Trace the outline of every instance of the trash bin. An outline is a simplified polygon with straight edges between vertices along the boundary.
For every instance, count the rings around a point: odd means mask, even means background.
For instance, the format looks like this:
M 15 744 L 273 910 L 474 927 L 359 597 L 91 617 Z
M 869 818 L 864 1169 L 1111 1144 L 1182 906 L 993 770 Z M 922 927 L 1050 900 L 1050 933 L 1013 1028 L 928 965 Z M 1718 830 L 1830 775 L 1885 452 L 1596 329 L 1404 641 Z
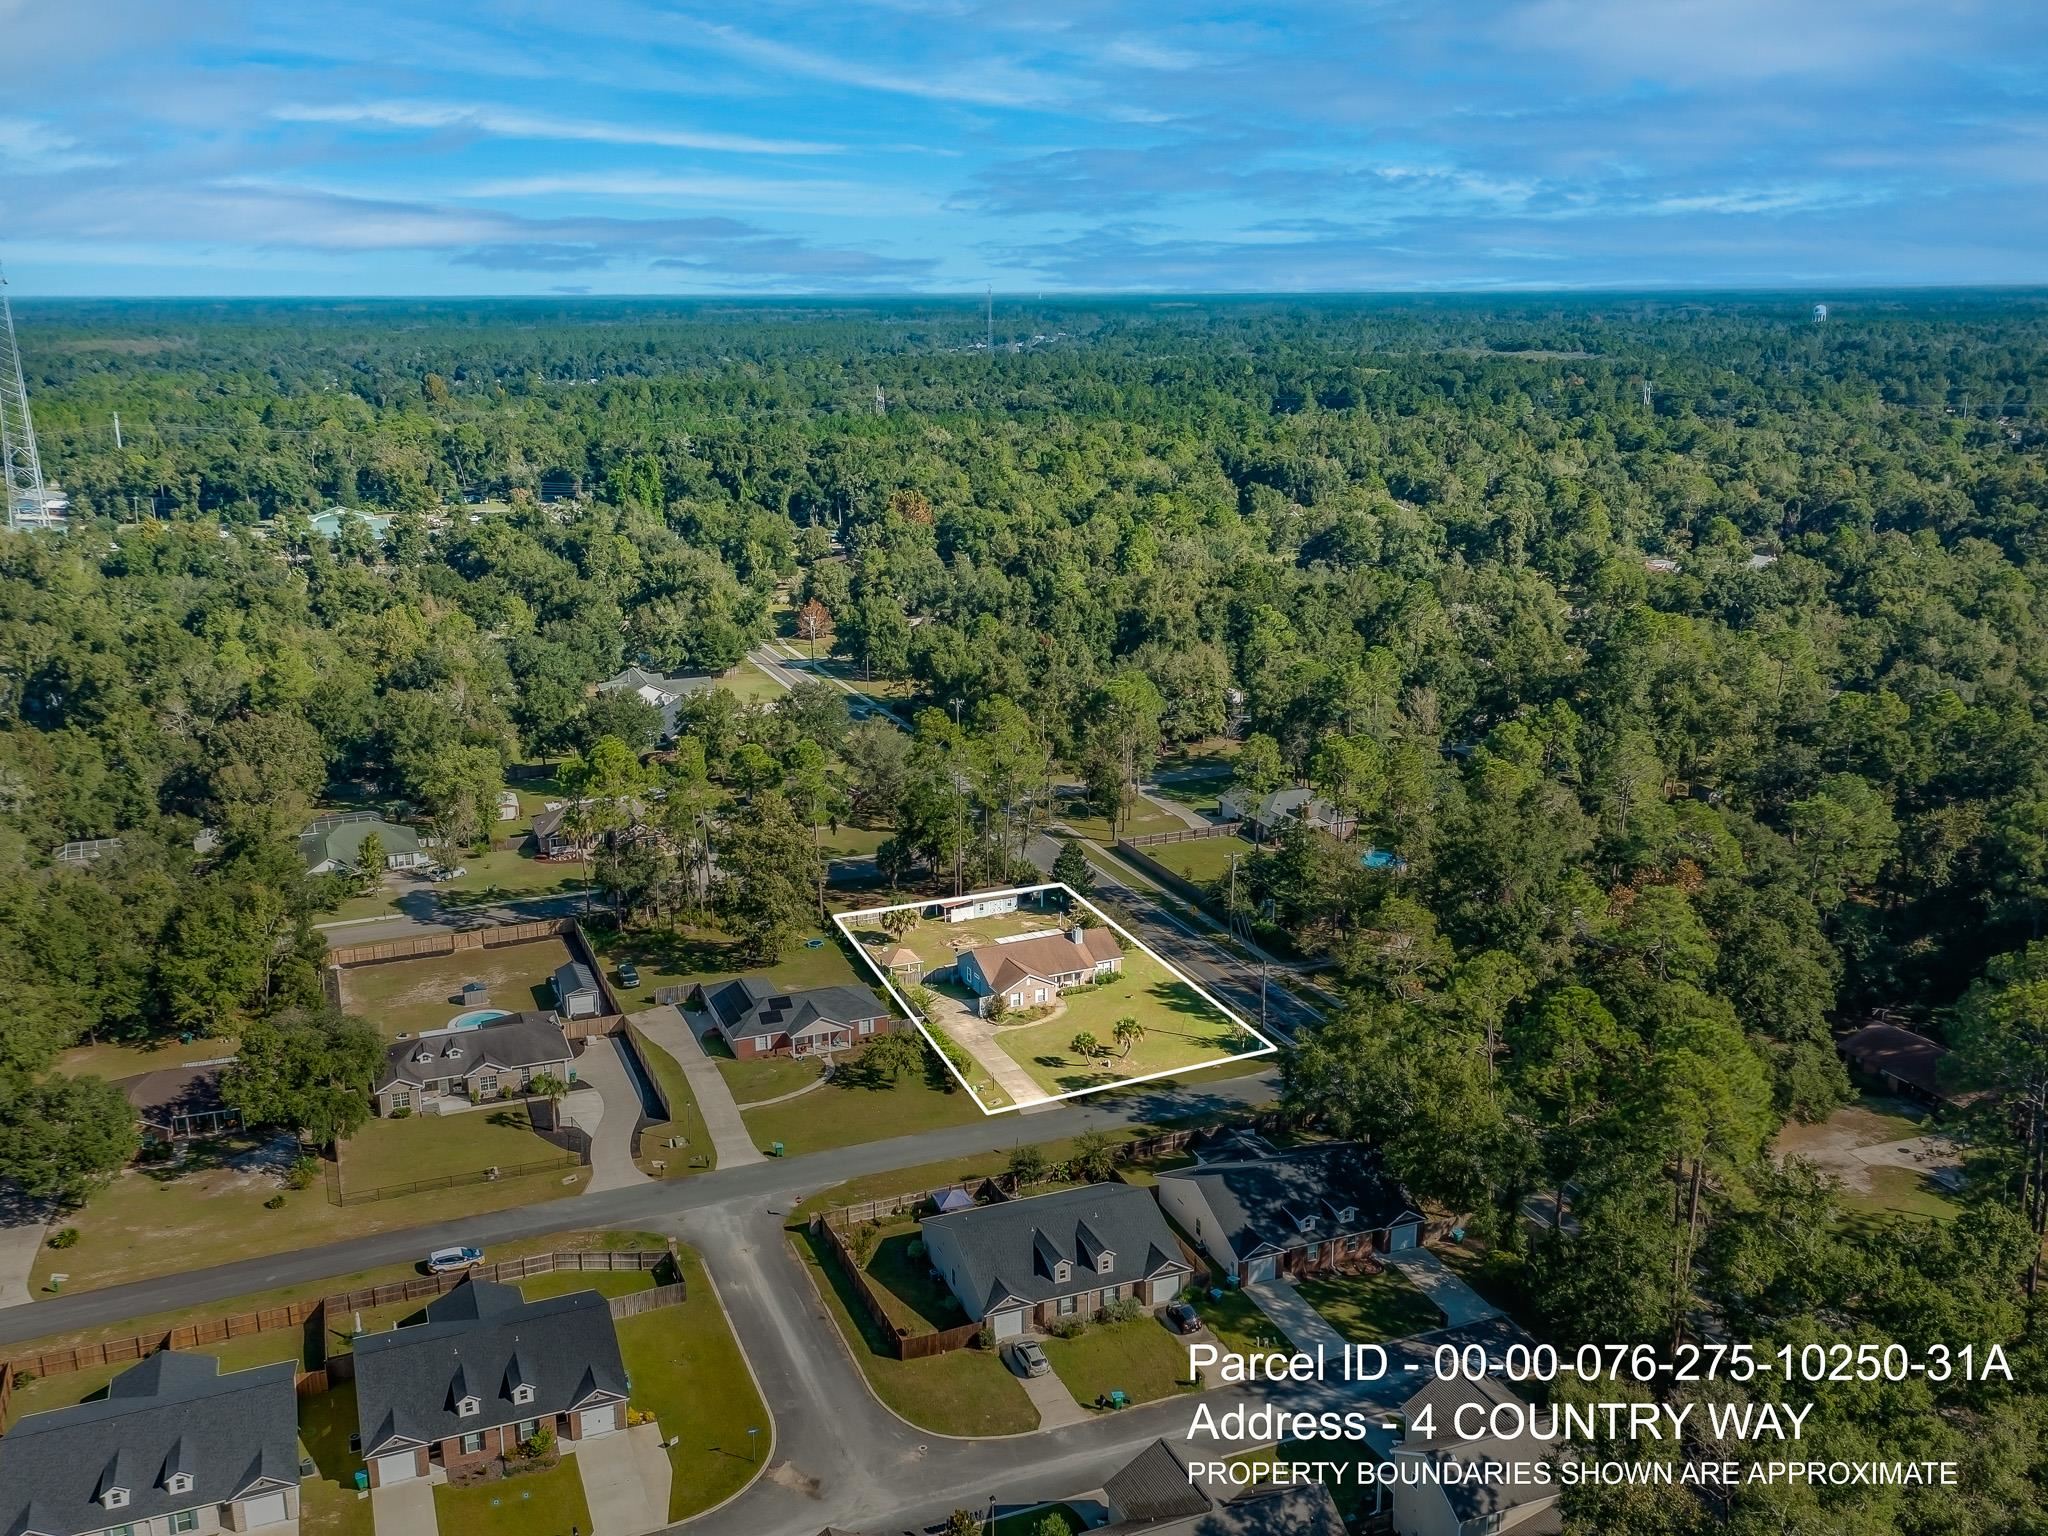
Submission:
M 359 1492 L 368 1492 L 369 1484 L 367 1470 L 359 1468 L 353 1473 L 353 1481 L 355 1489 Z
M 785 1147 L 783 1142 L 779 1140 L 772 1143 L 771 1155 L 778 1158 L 785 1155 Z

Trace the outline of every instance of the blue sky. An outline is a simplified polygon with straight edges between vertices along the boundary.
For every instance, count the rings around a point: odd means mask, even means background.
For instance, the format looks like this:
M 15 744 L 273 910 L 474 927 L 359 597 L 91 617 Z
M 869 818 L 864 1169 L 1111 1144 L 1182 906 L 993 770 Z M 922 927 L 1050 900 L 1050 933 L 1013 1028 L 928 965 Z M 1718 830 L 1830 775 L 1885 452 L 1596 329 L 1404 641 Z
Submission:
M 0 0 L 7 77 L 0 99 L 0 248 L 18 295 L 608 293 L 1261 291 L 2042 282 L 2048 273 L 2048 6 L 1918 0 L 1543 0 L 1266 5 L 844 0 L 832 5 L 390 0 Z

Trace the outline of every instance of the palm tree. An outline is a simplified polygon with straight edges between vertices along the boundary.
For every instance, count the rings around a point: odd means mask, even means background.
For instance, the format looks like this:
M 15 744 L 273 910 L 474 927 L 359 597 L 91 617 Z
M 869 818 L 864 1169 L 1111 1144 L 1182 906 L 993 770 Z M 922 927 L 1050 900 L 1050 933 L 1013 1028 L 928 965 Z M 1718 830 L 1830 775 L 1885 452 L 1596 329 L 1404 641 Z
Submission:
M 559 1128 L 560 1122 L 559 1103 L 570 1092 L 569 1084 L 551 1073 L 542 1072 L 534 1075 L 528 1086 L 528 1091 L 531 1095 L 545 1100 L 548 1105 L 550 1128 Z
M 1092 1058 L 1099 1054 L 1102 1048 L 1094 1035 L 1090 1032 L 1083 1031 L 1075 1035 L 1070 1042 L 1070 1050 L 1076 1055 L 1085 1059 Z
M 1133 1046 L 1142 1041 L 1146 1033 L 1145 1027 L 1134 1017 L 1125 1017 L 1116 1021 L 1113 1030 L 1114 1041 L 1121 1049 L 1122 1056 L 1128 1057 Z

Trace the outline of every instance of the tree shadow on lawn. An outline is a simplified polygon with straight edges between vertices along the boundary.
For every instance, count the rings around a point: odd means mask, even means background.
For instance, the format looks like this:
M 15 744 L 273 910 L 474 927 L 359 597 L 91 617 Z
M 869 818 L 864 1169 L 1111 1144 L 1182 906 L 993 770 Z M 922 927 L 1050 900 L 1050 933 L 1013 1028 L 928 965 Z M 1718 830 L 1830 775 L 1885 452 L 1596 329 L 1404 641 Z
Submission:
M 948 1289 L 932 1277 L 929 1258 L 925 1255 L 917 1230 L 896 1233 L 880 1241 L 864 1268 L 870 1281 L 897 1299 L 935 1332 L 951 1328 L 966 1321 L 964 1311 Z

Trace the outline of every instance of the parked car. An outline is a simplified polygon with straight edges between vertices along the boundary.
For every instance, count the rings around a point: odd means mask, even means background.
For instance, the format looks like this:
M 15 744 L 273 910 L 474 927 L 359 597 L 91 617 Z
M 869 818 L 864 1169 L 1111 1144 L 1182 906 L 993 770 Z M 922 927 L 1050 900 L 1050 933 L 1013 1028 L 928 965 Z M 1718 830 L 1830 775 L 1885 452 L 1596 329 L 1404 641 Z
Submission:
M 484 1256 L 482 1249 L 472 1246 L 457 1246 L 436 1250 L 429 1255 L 426 1262 L 429 1273 L 446 1273 L 471 1269 L 483 1264 Z
M 629 962 L 621 962 L 617 968 L 617 974 L 620 986 L 627 989 L 636 988 L 640 985 L 640 976 L 635 966 Z
M 1188 1303 L 1174 1303 L 1165 1308 L 1163 1315 L 1168 1326 L 1176 1333 L 1185 1335 L 1199 1332 L 1203 1325 L 1197 1311 Z
M 1019 1375 L 1033 1377 L 1049 1374 L 1050 1366 L 1041 1346 L 1035 1340 L 1023 1339 L 1014 1342 L 1008 1346 L 1009 1363 Z

